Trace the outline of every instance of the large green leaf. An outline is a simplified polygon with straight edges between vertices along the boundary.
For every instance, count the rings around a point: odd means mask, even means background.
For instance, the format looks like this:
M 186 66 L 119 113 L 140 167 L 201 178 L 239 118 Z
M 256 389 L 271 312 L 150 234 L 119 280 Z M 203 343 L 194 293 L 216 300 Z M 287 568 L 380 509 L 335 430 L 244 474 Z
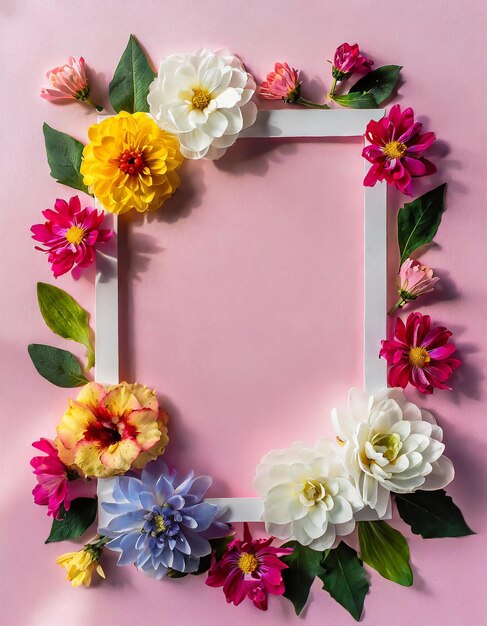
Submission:
M 411 586 L 413 582 L 413 576 L 409 562 L 410 555 L 408 544 L 402 534 L 383 521 L 366 521 L 358 523 L 358 531 L 360 546 L 360 555 L 363 561 L 376 570 L 384 577 L 403 586 Z
M 48 124 L 44 123 L 43 128 L 47 157 L 50 168 L 50 173 L 58 182 L 90 195 L 89 189 L 84 185 L 82 176 L 80 172 L 80 167 L 84 145 L 69 135 L 51 128 Z
M 84 375 L 79 363 L 73 354 L 67 351 L 52 346 L 41 344 L 29 344 L 28 351 L 32 361 L 36 369 L 40 375 L 50 382 L 60 387 L 70 388 L 82 386 L 88 382 L 87 378 Z
M 394 65 L 387 65 L 378 68 L 368 73 L 356 82 L 351 88 L 349 93 L 372 94 L 378 106 L 390 98 L 397 84 L 402 66 Z
M 281 546 L 287 548 L 293 548 L 292 554 L 280 557 L 281 560 L 288 565 L 288 569 L 282 571 L 285 588 L 284 596 L 290 600 L 293 604 L 297 615 L 301 613 L 307 601 L 312 583 L 320 570 L 320 563 L 323 558 L 323 553 L 302 545 L 295 541 L 291 541 Z
M 155 73 L 150 66 L 146 57 L 137 42 L 134 36 L 130 35 L 129 41 L 124 51 L 116 69 L 112 80 L 109 85 L 109 94 L 111 103 L 113 107 L 117 112 L 126 111 L 130 113 L 139 112 L 148 112 L 149 108 L 147 100 L 150 85 L 155 77 Z
M 441 221 L 444 208 L 444 198 L 446 187 L 446 182 L 410 202 L 405 204 L 399 211 L 398 216 L 398 239 L 401 258 L 401 263 L 409 257 L 415 249 L 423 245 L 431 242 L 436 234 Z
M 323 583 L 323 588 L 358 621 L 362 614 L 365 598 L 369 588 L 369 584 L 366 577 L 362 562 L 355 551 L 342 541 L 336 548 L 329 551 L 321 563 L 321 571 L 317 574 Z
M 475 534 L 467 525 L 459 508 L 454 504 L 452 499 L 444 490 L 428 491 L 420 490 L 410 494 L 395 494 L 395 501 L 401 518 L 410 526 L 413 533 L 418 534 L 425 538 L 459 537 Z
M 68 511 L 64 511 L 63 519 L 59 520 L 53 519 L 52 527 L 50 534 L 45 543 L 58 542 L 79 537 L 91 526 L 95 520 L 97 512 L 97 498 L 92 498 L 81 497 L 73 500 Z
M 53 332 L 62 337 L 73 340 L 86 346 L 88 353 L 88 364 L 87 369 L 90 370 L 94 363 L 94 352 L 91 340 L 91 333 L 89 325 L 89 317 L 87 312 L 68 294 L 63 290 L 54 286 L 40 282 L 37 285 L 37 292 L 39 307 L 42 315 L 47 325 Z
M 346 107 L 358 109 L 374 109 L 378 106 L 376 101 L 374 97 L 371 93 L 350 93 L 346 94 L 340 95 L 335 95 L 331 98 L 339 104 Z

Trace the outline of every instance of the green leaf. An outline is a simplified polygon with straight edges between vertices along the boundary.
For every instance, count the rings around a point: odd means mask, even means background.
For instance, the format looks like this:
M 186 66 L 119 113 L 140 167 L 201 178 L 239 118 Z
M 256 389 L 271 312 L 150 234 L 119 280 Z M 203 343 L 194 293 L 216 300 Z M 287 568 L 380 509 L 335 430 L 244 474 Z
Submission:
M 91 340 L 91 333 L 88 320 L 89 318 L 88 313 L 68 294 L 63 290 L 54 286 L 40 282 L 37 285 L 37 294 L 40 311 L 47 325 L 53 332 L 62 337 L 73 340 L 86 346 L 88 353 L 88 362 L 87 369 L 90 370 L 94 363 L 94 352 Z
M 339 104 L 345 107 L 353 108 L 358 109 L 374 109 L 378 107 L 377 103 L 373 95 L 369 93 L 347 93 L 349 94 L 337 95 L 333 95 L 332 99 Z
M 147 98 L 149 91 L 149 87 L 156 75 L 150 66 L 146 57 L 137 42 L 134 36 L 130 35 L 129 41 L 124 51 L 116 69 L 112 80 L 109 85 L 109 94 L 111 103 L 113 107 L 117 112 L 126 111 L 130 113 L 139 112 L 149 112 L 149 107 L 147 102 Z
M 349 93 L 372 94 L 378 106 L 390 98 L 397 84 L 402 66 L 394 65 L 387 65 L 378 68 L 368 73 L 356 82 L 351 88 Z
M 90 195 L 89 189 L 84 185 L 82 176 L 80 172 L 80 167 L 82 158 L 83 144 L 72 137 L 62 132 L 55 130 L 44 122 L 43 129 L 47 157 L 51 172 L 51 176 L 60 183 L 81 191 Z
M 404 586 L 411 586 L 413 582 L 413 575 L 409 563 L 410 554 L 407 542 L 403 535 L 383 521 L 367 521 L 358 523 L 358 531 L 360 546 L 360 555 L 363 561 L 380 573 L 383 577 Z
M 78 387 L 85 384 L 89 381 L 84 375 L 79 363 L 73 354 L 67 351 L 52 346 L 40 344 L 30 344 L 28 347 L 28 352 L 35 367 L 39 374 L 47 380 L 57 386 L 67 388 Z
M 64 511 L 63 519 L 59 520 L 53 519 L 52 527 L 50 534 L 45 543 L 59 542 L 69 539 L 74 539 L 82 535 L 91 525 L 95 520 L 97 512 L 97 498 L 91 498 L 81 497 L 73 500 L 68 511 Z
M 335 549 L 330 550 L 321 563 L 321 571 L 317 574 L 323 583 L 323 588 L 358 621 L 362 615 L 365 597 L 369 588 L 362 562 L 355 551 L 342 541 Z
M 199 575 L 206 572 L 210 569 L 211 564 L 212 554 L 214 554 L 216 561 L 219 561 L 222 557 L 227 545 L 234 539 L 234 533 L 221 538 L 213 539 L 209 540 L 212 550 L 210 554 L 203 557 L 200 560 L 199 566 L 196 572 L 192 573 L 195 575 Z
M 406 204 L 399 210 L 398 217 L 398 239 L 401 258 L 400 262 L 401 264 L 419 247 L 432 241 L 436 234 L 441 221 L 444 208 L 444 196 L 447 184 L 443 183 L 441 185 Z
M 282 571 L 285 588 L 284 596 L 290 600 L 294 606 L 296 614 L 299 615 L 303 609 L 307 601 L 312 583 L 320 570 L 320 563 L 323 558 L 323 553 L 302 545 L 295 541 L 290 541 L 283 545 L 284 548 L 293 548 L 293 554 L 282 556 L 280 558 L 289 568 Z
M 476 534 L 467 525 L 459 508 L 454 504 L 452 499 L 444 490 L 428 491 L 420 490 L 410 494 L 394 494 L 398 511 L 402 519 L 410 526 L 413 533 L 418 534 L 425 538 L 437 538 L 466 536 Z

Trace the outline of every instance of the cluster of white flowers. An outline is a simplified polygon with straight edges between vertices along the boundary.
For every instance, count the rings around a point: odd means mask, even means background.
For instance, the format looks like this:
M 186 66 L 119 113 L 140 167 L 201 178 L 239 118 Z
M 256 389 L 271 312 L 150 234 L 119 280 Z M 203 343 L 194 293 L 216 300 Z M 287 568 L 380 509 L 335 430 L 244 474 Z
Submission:
M 351 389 L 348 411 L 332 410 L 332 421 L 337 434 L 337 442 L 321 439 L 312 448 L 298 442 L 283 450 L 275 450 L 268 453 L 257 467 L 254 486 L 265 502 L 263 518 L 268 532 L 281 539 L 295 538 L 298 542 L 317 550 L 331 548 L 336 538 L 354 531 L 356 513 L 366 506 L 376 511 L 378 517 L 384 517 L 388 508 L 391 493 L 410 493 L 418 489 L 435 490 L 445 487 L 454 477 L 453 464 L 444 454 L 443 433 L 432 415 L 406 400 L 402 389 L 385 389 L 371 397 L 357 389 Z

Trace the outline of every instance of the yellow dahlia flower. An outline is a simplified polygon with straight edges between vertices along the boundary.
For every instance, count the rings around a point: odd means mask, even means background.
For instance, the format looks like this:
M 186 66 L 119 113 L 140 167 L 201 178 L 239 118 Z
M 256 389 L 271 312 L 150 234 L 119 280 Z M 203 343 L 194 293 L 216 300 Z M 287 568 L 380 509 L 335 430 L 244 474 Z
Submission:
M 86 544 L 84 548 L 76 552 L 69 552 L 62 555 L 56 559 L 56 563 L 65 568 L 67 573 L 67 579 L 72 582 L 72 586 L 76 587 L 82 584 L 86 587 L 90 586 L 92 580 L 92 576 L 95 570 L 103 578 L 105 578 L 105 574 L 101 566 L 98 562 L 102 553 L 102 549 L 96 544 Z
M 183 160 L 179 147 L 179 142 L 176 136 L 160 129 L 157 125 L 147 114 L 142 112 L 131 114 L 122 112 L 90 127 L 88 133 L 90 143 L 85 146 L 80 170 L 84 181 L 107 211 L 117 214 L 122 214 L 133 208 L 140 212 L 156 210 L 174 193 L 180 183 L 177 171 Z
M 70 400 L 67 409 L 57 429 L 57 437 L 55 442 L 61 461 L 67 465 L 81 470 L 85 476 L 104 478 L 124 473 L 131 468 L 141 468 L 162 454 L 168 442 L 167 427 L 168 416 L 160 410 L 155 392 L 142 385 L 124 383 L 105 387 L 92 381 L 83 387 L 76 400 Z

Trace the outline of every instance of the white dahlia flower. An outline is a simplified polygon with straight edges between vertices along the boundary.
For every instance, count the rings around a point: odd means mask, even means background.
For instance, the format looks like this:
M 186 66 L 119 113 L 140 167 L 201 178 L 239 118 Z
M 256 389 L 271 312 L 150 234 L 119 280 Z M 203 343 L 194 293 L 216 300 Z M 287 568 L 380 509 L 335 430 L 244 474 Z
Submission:
M 241 61 L 226 51 L 213 52 L 203 49 L 191 54 L 174 54 L 163 59 L 160 65 L 158 75 L 151 84 L 148 99 L 151 114 L 162 129 L 177 134 L 179 139 L 181 152 L 186 158 L 193 159 L 205 158 L 214 160 L 220 158 L 236 140 L 241 130 L 254 123 L 257 113 L 256 104 L 251 100 L 256 88 L 254 78 L 247 73 Z
M 433 490 L 445 487 L 454 477 L 453 463 L 444 455 L 443 432 L 430 413 L 407 401 L 401 388 L 383 389 L 372 397 L 357 389 L 350 390 L 348 413 L 333 409 L 331 418 L 339 440 L 343 447 L 343 460 L 345 467 L 357 484 L 362 500 L 382 517 L 386 511 L 391 492 L 400 493 L 409 493 L 418 489 Z
M 314 447 L 309 447 L 302 443 L 294 443 L 288 449 L 274 450 L 265 455 L 256 470 L 254 486 L 265 502 L 263 518 L 267 532 L 281 539 L 295 538 L 299 543 L 320 551 L 331 547 L 337 536 L 343 536 L 353 532 L 355 525 L 354 514 L 364 506 L 343 465 L 339 448 L 334 442 L 322 439 L 318 441 Z

